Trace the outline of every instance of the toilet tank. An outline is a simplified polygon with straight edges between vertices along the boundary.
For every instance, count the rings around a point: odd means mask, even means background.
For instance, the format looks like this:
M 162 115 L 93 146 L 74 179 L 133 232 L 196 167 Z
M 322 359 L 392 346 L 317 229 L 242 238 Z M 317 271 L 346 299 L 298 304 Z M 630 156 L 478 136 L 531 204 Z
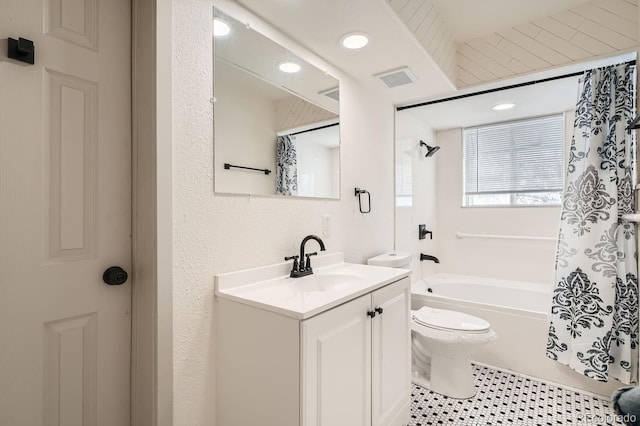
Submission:
M 411 259 L 411 254 L 407 253 L 397 252 L 388 252 L 368 259 L 367 263 L 368 265 L 389 267 L 394 268 L 399 268 L 410 269 Z

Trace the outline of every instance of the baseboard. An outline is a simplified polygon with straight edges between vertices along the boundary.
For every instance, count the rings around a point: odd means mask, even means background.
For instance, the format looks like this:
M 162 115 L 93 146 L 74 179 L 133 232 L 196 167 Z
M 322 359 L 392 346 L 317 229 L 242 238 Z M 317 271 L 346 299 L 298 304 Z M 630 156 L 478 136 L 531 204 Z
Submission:
M 410 398 L 408 398 L 405 404 L 400 407 L 390 421 L 386 422 L 384 426 L 404 426 L 409 424 L 411 417 Z

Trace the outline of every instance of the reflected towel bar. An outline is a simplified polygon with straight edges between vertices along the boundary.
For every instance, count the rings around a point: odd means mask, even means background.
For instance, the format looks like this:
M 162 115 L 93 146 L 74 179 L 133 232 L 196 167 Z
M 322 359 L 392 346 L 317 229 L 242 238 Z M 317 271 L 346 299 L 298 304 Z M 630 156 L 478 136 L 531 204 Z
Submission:
M 544 237 L 528 236 L 506 235 L 479 234 L 468 234 L 457 232 L 456 235 L 457 239 L 470 238 L 498 239 L 513 239 L 530 240 L 553 241 L 557 241 L 557 238 L 553 237 Z
M 269 175 L 272 171 L 268 169 L 262 169 L 249 167 L 234 165 L 228 163 L 224 163 L 224 169 L 228 170 L 231 168 L 236 168 L 248 170 L 257 171 L 263 172 L 265 175 Z

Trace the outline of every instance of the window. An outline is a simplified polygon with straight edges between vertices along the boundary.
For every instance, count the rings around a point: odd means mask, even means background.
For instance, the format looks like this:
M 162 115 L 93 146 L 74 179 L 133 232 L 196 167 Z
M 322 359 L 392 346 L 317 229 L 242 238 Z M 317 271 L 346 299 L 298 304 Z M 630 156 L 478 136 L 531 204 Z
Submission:
M 395 184 L 396 182 L 396 206 L 401 207 L 412 207 L 412 165 L 411 146 L 411 140 L 401 140 L 397 142 L 396 149 L 396 167 L 395 171 L 396 175 Z
M 563 158 L 564 146 L 564 114 L 548 116 L 467 128 L 464 131 L 464 196 L 463 205 L 468 207 L 483 206 L 521 206 L 560 205 L 563 186 L 564 164 Z

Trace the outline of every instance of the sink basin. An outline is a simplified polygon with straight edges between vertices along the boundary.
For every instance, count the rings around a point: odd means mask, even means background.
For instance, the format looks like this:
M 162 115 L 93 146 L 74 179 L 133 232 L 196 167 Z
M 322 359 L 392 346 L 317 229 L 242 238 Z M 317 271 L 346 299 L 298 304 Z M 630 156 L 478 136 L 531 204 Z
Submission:
M 286 262 L 234 272 L 216 275 L 215 290 L 217 297 L 230 300 L 298 319 L 306 319 L 367 293 L 410 275 L 410 270 L 396 269 L 366 265 L 346 263 L 341 252 L 319 256 L 314 259 L 314 274 L 299 278 L 290 278 L 291 262 Z
M 311 275 L 301 278 L 291 279 L 293 280 L 291 284 L 296 290 L 303 292 L 322 292 L 346 289 L 352 286 L 361 280 L 361 276 L 356 274 L 336 273 L 329 273 L 325 274 L 317 274 Z

